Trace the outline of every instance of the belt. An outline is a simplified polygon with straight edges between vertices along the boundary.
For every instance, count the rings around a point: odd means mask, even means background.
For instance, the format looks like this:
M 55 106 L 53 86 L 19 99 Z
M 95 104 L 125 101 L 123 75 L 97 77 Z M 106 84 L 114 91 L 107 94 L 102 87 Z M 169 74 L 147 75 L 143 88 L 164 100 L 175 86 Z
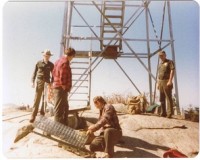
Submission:
M 37 77 L 37 79 L 42 80 L 44 80 L 44 77 Z
M 169 79 L 166 79 L 162 80 L 158 79 L 158 81 L 169 81 Z

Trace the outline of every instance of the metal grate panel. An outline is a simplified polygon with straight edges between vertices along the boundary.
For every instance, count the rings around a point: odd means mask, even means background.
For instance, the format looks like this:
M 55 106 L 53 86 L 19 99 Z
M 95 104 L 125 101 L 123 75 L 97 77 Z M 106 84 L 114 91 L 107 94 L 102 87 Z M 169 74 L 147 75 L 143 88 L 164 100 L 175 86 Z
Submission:
M 47 118 L 48 117 L 42 116 L 38 116 L 35 121 L 34 120 L 33 126 L 42 130 L 47 133 L 55 136 L 58 137 L 63 140 L 67 143 L 79 148 L 84 148 L 88 137 L 85 135 L 80 134 L 79 132 L 67 126 L 60 123 Z

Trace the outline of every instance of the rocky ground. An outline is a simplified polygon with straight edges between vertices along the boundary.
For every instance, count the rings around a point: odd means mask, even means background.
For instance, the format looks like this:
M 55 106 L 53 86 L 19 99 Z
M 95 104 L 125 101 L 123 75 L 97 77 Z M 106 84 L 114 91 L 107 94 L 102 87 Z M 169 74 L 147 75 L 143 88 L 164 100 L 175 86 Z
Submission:
M 196 157 L 199 151 L 199 123 L 188 121 L 176 119 L 171 119 L 160 117 L 153 115 L 139 115 L 119 114 L 119 120 L 123 131 L 123 135 L 122 139 L 119 144 L 116 145 L 115 150 L 115 158 L 156 158 L 163 157 L 164 152 L 171 148 L 176 149 L 189 157 Z M 16 135 L 18 129 L 28 123 L 30 112 L 27 112 L 15 109 L 6 109 L 8 110 L 3 110 L 2 114 L 2 139 L 3 145 L 2 154 L 4 158 L 72 158 L 81 158 L 77 155 L 58 147 L 56 142 L 47 138 L 41 136 L 34 133 L 30 133 L 19 141 L 15 143 L 14 142 Z M 96 123 L 98 115 L 98 110 L 89 110 L 80 113 L 79 115 L 87 120 L 87 123 Z M 98 135 L 98 132 L 94 134 Z

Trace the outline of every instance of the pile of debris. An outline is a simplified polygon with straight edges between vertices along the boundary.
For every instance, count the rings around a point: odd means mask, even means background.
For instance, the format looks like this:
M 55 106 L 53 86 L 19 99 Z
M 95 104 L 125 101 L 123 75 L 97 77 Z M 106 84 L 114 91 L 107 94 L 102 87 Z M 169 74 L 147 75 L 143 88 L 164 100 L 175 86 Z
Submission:
M 113 105 L 115 108 L 117 112 L 128 114 L 141 114 L 145 113 L 147 109 L 149 106 L 149 104 L 146 98 L 142 93 L 141 95 L 130 97 L 128 98 L 127 103 L 128 104 L 119 103 L 121 104 L 113 104 Z

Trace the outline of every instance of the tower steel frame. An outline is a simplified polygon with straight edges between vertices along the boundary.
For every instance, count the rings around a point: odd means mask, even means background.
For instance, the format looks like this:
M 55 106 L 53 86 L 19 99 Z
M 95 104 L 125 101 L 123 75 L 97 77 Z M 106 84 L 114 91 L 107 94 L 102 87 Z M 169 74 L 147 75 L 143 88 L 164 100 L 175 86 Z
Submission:
M 87 77 L 80 76 L 77 80 L 73 85 L 74 87 L 81 79 L 85 79 L 89 76 L 89 83 L 88 105 L 90 105 L 91 85 L 91 76 L 92 72 L 101 62 L 105 58 L 104 55 L 105 52 L 109 46 L 113 45 L 112 42 L 122 41 L 123 43 L 122 49 L 117 48 L 118 56 L 113 59 L 138 92 L 138 93 L 142 94 L 140 90 L 126 72 L 116 59 L 119 58 L 134 58 L 138 61 L 148 74 L 149 87 L 150 99 L 150 104 L 153 104 L 155 101 L 156 89 L 157 73 L 152 73 L 152 69 L 151 58 L 155 56 L 159 50 L 167 49 L 171 50 L 172 60 L 176 63 L 175 56 L 174 40 L 173 33 L 170 0 L 161 1 L 163 8 L 161 21 L 160 32 L 159 37 L 155 27 L 151 13 L 151 3 L 159 3 L 157 1 L 144 0 L 138 1 L 119 1 L 100 1 L 96 0 L 90 1 L 91 0 L 83 1 L 79 1 L 65 1 L 65 7 L 61 42 L 60 51 L 60 55 L 62 55 L 65 49 L 71 46 L 72 41 L 78 41 L 76 40 L 87 41 L 91 41 L 91 45 L 95 41 L 97 41 L 100 45 L 102 41 L 106 41 L 107 45 L 102 48 L 98 50 L 93 51 L 90 45 L 90 49 L 85 49 L 77 51 L 76 58 L 89 58 L 90 60 L 89 67 L 84 70 L 83 74 L 87 74 Z M 103 18 L 110 27 L 115 33 L 112 37 L 102 37 L 100 33 L 99 35 L 94 28 L 98 28 L 101 29 L 105 23 L 102 23 L 102 20 L 96 25 L 91 25 L 81 12 L 79 11 L 81 7 L 88 7 L 91 6 L 96 9 L 101 18 Z M 122 6 L 125 13 L 124 17 L 126 16 L 126 12 L 127 8 L 135 8 L 134 12 L 129 17 L 126 22 L 123 18 L 123 23 L 122 27 L 116 27 L 109 17 L 108 17 L 103 10 L 105 6 L 105 2 L 113 3 L 112 8 L 116 8 L 121 5 L 116 2 L 124 2 L 123 6 Z M 131 30 L 134 24 L 142 15 L 145 17 L 143 23 L 145 23 L 145 28 L 146 36 L 143 38 L 134 38 L 125 36 L 127 31 Z M 135 51 L 130 44 L 132 42 L 141 42 L 146 43 L 146 52 L 142 53 Z M 92 36 L 86 36 L 84 37 L 79 34 L 78 36 L 73 35 L 73 28 L 86 28 L 90 31 Z M 177 75 L 175 70 L 174 79 L 176 105 L 176 109 L 178 114 L 180 114 L 179 101 L 178 87 L 177 82 Z M 74 13 L 76 13 L 84 24 L 73 25 Z M 164 38 L 164 30 L 167 30 L 169 37 Z M 157 48 L 151 48 L 152 43 L 157 43 Z M 124 45 L 129 51 L 129 52 L 124 53 L 123 49 Z M 143 59 L 147 59 L 147 65 L 141 60 Z M 153 91 L 153 82 L 155 83 L 154 92 Z M 150 38 L 152 37 L 152 33 L 154 33 L 155 38 Z M 76 88 L 72 93 L 72 95 L 76 92 Z M 113 12 L 112 18 L 116 17 Z M 153 31 L 149 32 L 151 28 Z M 159 58 L 158 61 L 159 64 Z

